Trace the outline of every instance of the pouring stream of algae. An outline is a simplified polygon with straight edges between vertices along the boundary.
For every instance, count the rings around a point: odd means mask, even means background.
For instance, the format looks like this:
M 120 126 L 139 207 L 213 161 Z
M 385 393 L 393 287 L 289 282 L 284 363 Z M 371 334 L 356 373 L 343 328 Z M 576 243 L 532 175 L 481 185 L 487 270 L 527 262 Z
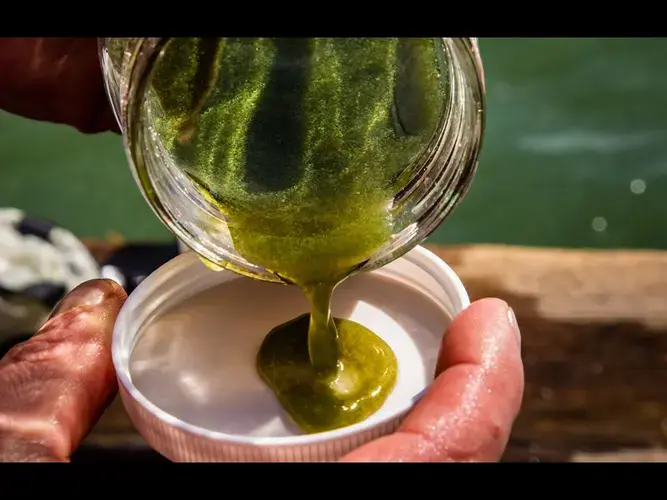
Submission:
M 156 130 L 168 152 L 210 201 L 224 214 L 236 251 L 251 263 L 264 267 L 302 290 L 311 304 L 310 312 L 270 330 L 257 355 L 257 370 L 295 422 L 306 432 L 323 432 L 360 422 L 378 410 L 394 388 L 398 363 L 389 346 L 369 329 L 350 320 L 331 317 L 331 297 L 337 285 L 361 266 L 396 233 L 412 222 L 391 211 L 393 199 L 420 166 L 415 163 L 435 135 L 445 103 L 445 90 L 438 67 L 438 39 L 350 39 L 185 38 L 168 41 L 155 72 L 150 93 Z

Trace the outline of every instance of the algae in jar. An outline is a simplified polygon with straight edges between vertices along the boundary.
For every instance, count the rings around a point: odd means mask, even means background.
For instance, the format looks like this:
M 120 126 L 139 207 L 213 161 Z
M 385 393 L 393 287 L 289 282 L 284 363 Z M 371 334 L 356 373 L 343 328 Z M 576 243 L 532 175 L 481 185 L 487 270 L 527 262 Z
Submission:
M 301 288 L 311 304 L 310 312 L 272 329 L 257 354 L 257 370 L 295 421 L 305 432 L 320 432 L 353 424 L 378 411 L 394 387 L 398 368 L 394 352 L 379 336 L 356 322 L 331 316 L 331 299 L 337 285 L 363 266 L 373 254 L 413 221 L 394 201 L 416 174 L 441 126 L 447 86 L 439 65 L 440 38 L 185 38 L 169 40 L 157 64 L 150 90 L 150 106 L 156 132 L 166 152 L 224 217 L 234 248 L 244 258 Z

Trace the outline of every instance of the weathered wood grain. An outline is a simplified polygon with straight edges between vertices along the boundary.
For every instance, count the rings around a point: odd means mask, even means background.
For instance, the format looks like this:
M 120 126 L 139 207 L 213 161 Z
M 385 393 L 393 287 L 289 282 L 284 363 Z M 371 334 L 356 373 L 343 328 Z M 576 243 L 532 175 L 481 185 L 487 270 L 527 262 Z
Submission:
M 458 272 L 473 299 L 494 296 L 504 299 L 514 308 L 522 331 L 522 345 L 526 379 L 526 389 L 522 411 L 515 425 L 512 440 L 506 454 L 507 460 L 545 460 L 594 459 L 595 453 L 647 449 L 650 456 L 655 457 L 653 449 L 665 447 L 667 427 L 667 252 L 565 250 L 490 246 L 462 246 L 432 249 Z

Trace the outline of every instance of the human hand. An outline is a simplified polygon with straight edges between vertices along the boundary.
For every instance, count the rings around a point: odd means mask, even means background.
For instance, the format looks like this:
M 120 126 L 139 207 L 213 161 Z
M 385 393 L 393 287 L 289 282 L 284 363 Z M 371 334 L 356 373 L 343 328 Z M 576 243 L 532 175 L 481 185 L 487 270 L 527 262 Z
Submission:
M 116 317 L 126 297 L 121 287 L 109 280 L 95 280 L 80 285 L 58 305 L 49 321 L 29 340 L 13 348 L 0 362 L 0 462 L 19 461 L 67 461 L 116 393 L 117 386 L 110 351 L 110 337 Z M 342 461 L 496 461 L 500 459 L 522 400 L 523 382 L 519 332 L 510 319 L 508 306 L 498 299 L 486 299 L 475 303 L 455 319 L 444 338 L 438 364 L 438 377 L 425 397 L 394 434 L 381 438 L 350 453 Z
M 406 418 L 396 432 L 358 448 L 342 459 L 348 462 L 399 462 L 403 461 L 424 462 L 428 461 L 447 462 L 495 462 L 501 458 L 522 402 L 524 383 L 520 333 L 514 314 L 505 302 L 498 299 L 483 299 L 472 304 L 453 321 L 443 339 L 436 370 L 437 377 L 424 397 Z
M 98 280 L 81 285 L 63 301 L 54 315 L 34 337 L 16 347 L 0 361 L 0 461 L 66 461 L 115 393 L 116 385 L 110 353 L 110 337 L 116 315 L 125 299 L 124 291 L 111 281 Z M 455 320 L 444 338 L 437 370 L 439 375 L 428 393 L 395 433 L 359 448 L 345 457 L 344 461 L 495 461 L 501 457 L 522 400 L 523 376 L 518 328 L 509 321 L 507 304 L 495 299 L 486 299 L 473 304 Z M 87 134 L 118 129 L 106 96 L 98 59 L 96 38 L 0 38 L 0 109 L 33 119 L 68 124 Z
M 85 133 L 93 133 L 119 130 L 106 95 L 97 50 L 97 38 L 0 38 L 0 109 L 32 119 L 70 125 Z
M 0 361 L 0 462 L 58 462 L 67 461 L 116 393 L 117 385 L 110 351 L 111 335 L 116 317 L 126 297 L 124 290 L 111 280 L 93 280 L 80 285 L 67 295 L 56 308 L 51 317 L 32 338 L 12 348 Z

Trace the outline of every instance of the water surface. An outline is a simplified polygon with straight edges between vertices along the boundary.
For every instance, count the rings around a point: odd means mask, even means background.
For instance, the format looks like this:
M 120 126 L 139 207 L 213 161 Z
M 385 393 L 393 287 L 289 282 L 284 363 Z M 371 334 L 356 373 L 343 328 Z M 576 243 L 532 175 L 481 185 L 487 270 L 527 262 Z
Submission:
M 436 242 L 495 242 L 550 246 L 667 248 L 667 198 L 667 39 L 481 39 L 480 46 L 487 76 L 488 110 L 487 132 L 478 175 L 468 198 L 429 241 Z M 132 238 L 163 239 L 171 237 L 143 200 L 129 172 L 119 138 L 108 134 L 97 137 L 85 136 L 61 126 L 37 123 L 3 113 L 0 120 L 0 206 L 15 206 L 55 220 L 81 235 L 102 236 L 113 230 Z M 90 186 L 101 187 L 91 197 Z

